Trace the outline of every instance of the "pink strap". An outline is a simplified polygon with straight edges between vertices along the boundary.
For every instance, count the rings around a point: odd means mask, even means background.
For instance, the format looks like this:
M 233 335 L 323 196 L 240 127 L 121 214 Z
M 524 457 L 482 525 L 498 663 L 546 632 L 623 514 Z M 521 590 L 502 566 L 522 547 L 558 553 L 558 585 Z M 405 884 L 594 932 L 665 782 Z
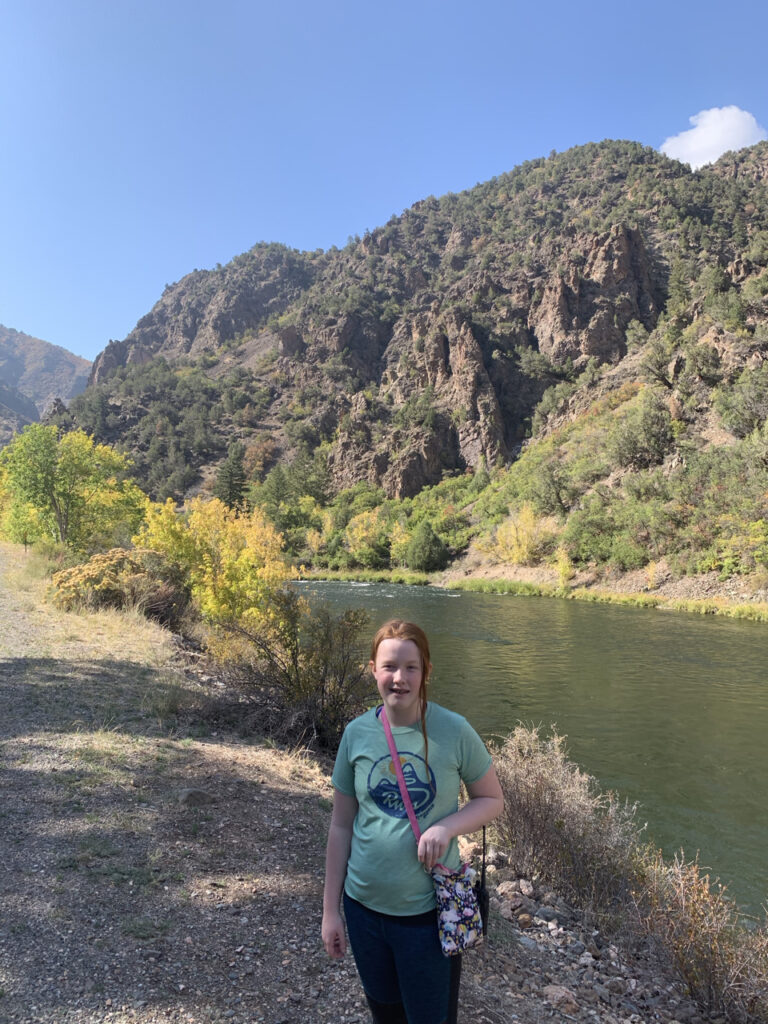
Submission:
M 421 837 L 421 832 L 418 822 L 406 784 L 398 752 L 383 704 L 379 713 L 386 736 L 396 773 L 401 796 L 413 831 L 418 844 Z M 451 869 L 438 862 L 435 867 L 446 873 L 450 873 Z
M 405 781 L 401 763 L 384 706 L 382 705 L 380 716 L 383 725 L 396 773 L 401 796 L 414 834 L 418 843 L 421 837 L 421 832 L 408 790 Z

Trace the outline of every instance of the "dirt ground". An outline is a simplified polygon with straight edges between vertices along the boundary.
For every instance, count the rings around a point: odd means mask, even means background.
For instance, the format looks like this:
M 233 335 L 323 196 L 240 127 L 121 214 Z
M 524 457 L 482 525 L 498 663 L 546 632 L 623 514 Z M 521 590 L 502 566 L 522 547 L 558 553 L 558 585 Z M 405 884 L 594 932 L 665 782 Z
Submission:
M 64 614 L 42 601 L 42 583 L 26 575 L 24 551 L 0 544 L 0 1022 L 39 1024 L 258 1022 L 262 1024 L 355 1023 L 369 1020 L 352 961 L 330 962 L 320 943 L 322 867 L 331 796 L 327 765 L 304 753 L 277 750 L 268 742 L 221 733 L 192 714 L 216 682 L 189 669 L 168 633 L 136 616 L 117 614 Z M 523 946 L 516 926 L 497 917 L 486 945 L 464 958 L 461 1024 L 540 1023 L 551 1018 L 618 1023 L 659 1019 L 655 1011 L 636 1016 L 587 1003 L 569 1013 L 555 1009 L 542 995 L 543 986 L 560 980 L 559 950 L 546 951 L 529 938 Z

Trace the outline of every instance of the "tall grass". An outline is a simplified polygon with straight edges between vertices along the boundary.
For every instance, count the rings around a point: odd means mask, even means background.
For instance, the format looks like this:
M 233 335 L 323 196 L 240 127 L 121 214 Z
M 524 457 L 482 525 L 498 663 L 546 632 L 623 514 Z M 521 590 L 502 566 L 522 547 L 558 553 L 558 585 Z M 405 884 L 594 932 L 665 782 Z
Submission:
M 518 726 L 494 753 L 494 764 L 504 792 L 505 808 L 495 826 L 514 870 L 523 877 L 538 877 L 555 886 L 561 894 L 583 908 L 599 914 L 615 904 L 617 898 L 625 899 L 631 890 L 640 844 L 640 831 L 635 822 L 635 806 L 620 802 L 612 793 L 601 793 L 593 779 L 567 758 L 564 737 L 558 735 L 542 736 L 538 729 Z
M 600 588 L 557 586 L 502 579 L 468 579 L 453 581 L 447 585 L 450 589 L 474 592 L 537 597 L 556 597 L 589 603 L 610 604 L 670 611 L 680 611 L 693 614 L 712 615 L 763 622 L 768 622 L 768 603 L 759 602 L 735 604 L 724 598 L 696 599 L 677 599 L 658 594 L 636 593 L 620 593 Z
M 681 855 L 668 863 L 647 842 L 637 821 L 635 807 L 599 790 L 595 780 L 568 759 L 563 737 L 520 726 L 495 750 L 494 761 L 505 797 L 505 810 L 496 824 L 500 845 L 508 851 L 512 868 L 525 877 L 538 877 L 601 923 L 601 927 L 652 939 L 676 971 L 700 1006 L 737 1024 L 768 1024 L 768 928 L 765 924 L 745 927 L 737 908 L 720 885 Z
M 452 581 L 447 585 L 449 589 L 481 593 L 538 597 L 546 597 L 563 596 L 560 588 L 544 584 L 535 584 L 522 581 L 502 579 L 467 579 Z

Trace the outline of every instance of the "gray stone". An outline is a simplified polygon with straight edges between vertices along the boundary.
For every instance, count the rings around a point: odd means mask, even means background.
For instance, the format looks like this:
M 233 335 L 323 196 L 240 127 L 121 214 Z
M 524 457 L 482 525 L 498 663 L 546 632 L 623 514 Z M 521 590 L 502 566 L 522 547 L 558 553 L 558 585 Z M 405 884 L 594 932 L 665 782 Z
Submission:
M 600 1000 L 610 1005 L 611 997 L 610 993 L 607 988 L 602 985 L 596 984 L 594 986 L 594 990 Z
M 559 915 L 555 908 L 548 906 L 540 906 L 536 912 L 536 917 L 546 922 L 559 920 Z
M 196 807 L 212 804 L 216 802 L 216 797 L 202 789 L 192 788 L 188 788 L 181 791 L 178 795 L 178 802 L 185 806 Z

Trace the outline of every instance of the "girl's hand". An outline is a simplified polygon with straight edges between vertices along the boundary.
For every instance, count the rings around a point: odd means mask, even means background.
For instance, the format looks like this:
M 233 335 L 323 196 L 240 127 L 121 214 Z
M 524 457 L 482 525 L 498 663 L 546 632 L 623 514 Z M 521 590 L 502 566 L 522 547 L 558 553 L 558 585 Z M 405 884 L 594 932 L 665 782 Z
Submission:
M 434 866 L 441 861 L 449 846 L 452 836 L 448 830 L 438 823 L 428 828 L 421 836 L 418 847 L 418 858 L 424 865 L 427 870 L 431 871 Z
M 334 913 L 324 913 L 322 921 L 322 939 L 325 950 L 331 958 L 340 959 L 346 954 L 346 937 L 344 924 L 340 912 Z

